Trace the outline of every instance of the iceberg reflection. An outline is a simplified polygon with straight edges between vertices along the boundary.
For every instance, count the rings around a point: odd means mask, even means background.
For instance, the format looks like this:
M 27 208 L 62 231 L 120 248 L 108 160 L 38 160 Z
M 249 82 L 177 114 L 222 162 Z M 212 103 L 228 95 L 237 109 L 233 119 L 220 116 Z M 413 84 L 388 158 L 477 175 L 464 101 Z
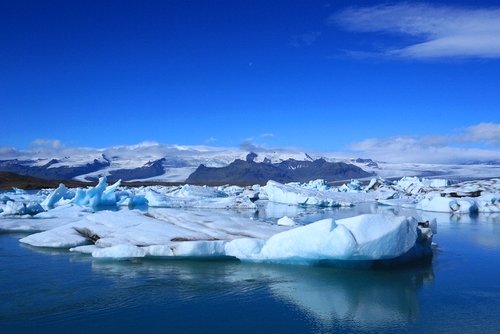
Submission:
M 355 270 L 327 267 L 293 266 L 253 264 L 243 264 L 231 261 L 181 261 L 141 260 L 134 262 L 98 261 L 93 261 L 93 271 L 109 278 L 121 285 L 130 283 L 142 298 L 146 295 L 150 298 L 167 298 L 165 294 L 173 292 L 187 301 L 204 297 L 209 293 L 212 298 L 238 297 L 245 298 L 261 293 L 269 293 L 272 298 L 292 307 L 322 327 L 338 327 L 340 323 L 354 323 L 365 328 L 411 323 L 417 319 L 419 314 L 418 292 L 425 282 L 433 282 L 434 274 L 431 262 L 421 263 L 413 267 L 394 270 Z

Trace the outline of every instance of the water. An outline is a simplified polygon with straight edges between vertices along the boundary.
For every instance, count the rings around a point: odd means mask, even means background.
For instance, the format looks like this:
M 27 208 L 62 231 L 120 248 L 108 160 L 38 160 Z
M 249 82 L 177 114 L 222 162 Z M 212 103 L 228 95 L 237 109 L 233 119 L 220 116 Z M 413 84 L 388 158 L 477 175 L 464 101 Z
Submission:
M 500 328 L 500 224 L 498 217 L 480 216 L 474 218 L 443 215 L 438 217 L 439 230 L 434 239 L 439 245 L 431 263 L 423 263 L 407 268 L 374 271 L 341 269 L 326 267 L 244 264 L 234 261 L 192 261 L 174 260 L 100 261 L 64 251 L 42 250 L 21 245 L 18 241 L 19 235 L 0 233 L 0 333 L 7 333 L 106 333 L 110 332 L 233 333 L 318 333 L 359 332 L 498 333 Z M 326 216 L 354 215 L 354 211 L 325 211 L 315 214 Z M 373 207 L 364 207 L 369 212 Z

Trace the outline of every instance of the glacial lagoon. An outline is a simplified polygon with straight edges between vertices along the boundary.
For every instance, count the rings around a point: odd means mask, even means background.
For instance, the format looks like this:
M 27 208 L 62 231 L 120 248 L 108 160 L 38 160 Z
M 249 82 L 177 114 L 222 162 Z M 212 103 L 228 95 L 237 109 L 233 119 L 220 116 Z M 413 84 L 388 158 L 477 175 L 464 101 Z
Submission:
M 59 332 L 90 333 L 119 332 L 126 333 L 149 332 L 197 333 L 307 333 L 362 332 L 496 333 L 500 327 L 500 220 L 499 214 L 457 215 L 431 213 L 438 221 L 438 234 L 434 236 L 435 247 L 433 259 L 400 268 L 372 270 L 295 265 L 242 263 L 235 260 L 137 259 L 121 261 L 97 259 L 70 251 L 31 247 L 18 242 L 26 234 L 0 233 L 0 332 L 5 333 L 55 333 Z M 341 218 L 366 213 L 393 211 L 401 215 L 412 214 L 412 210 L 369 204 L 348 208 L 322 209 L 300 208 L 273 204 L 266 210 L 259 210 L 270 216 L 287 214 L 304 223 L 326 217 Z

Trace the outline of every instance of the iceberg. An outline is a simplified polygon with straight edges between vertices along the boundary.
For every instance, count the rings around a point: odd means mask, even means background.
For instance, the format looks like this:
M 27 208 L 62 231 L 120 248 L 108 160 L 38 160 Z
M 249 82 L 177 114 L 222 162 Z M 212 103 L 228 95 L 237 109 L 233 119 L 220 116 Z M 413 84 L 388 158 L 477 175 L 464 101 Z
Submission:
M 250 260 L 267 262 L 316 264 L 331 261 L 350 261 L 351 264 L 355 262 L 366 264 L 366 261 L 389 260 L 397 260 L 405 256 L 411 257 L 412 260 L 432 254 L 431 247 L 432 232 L 425 230 L 426 236 L 420 230 L 415 218 L 375 214 L 366 214 L 335 221 L 331 219 L 324 219 L 311 224 L 299 227 L 274 235 L 265 242 L 259 252 L 255 253 L 255 245 L 250 245 L 253 249 L 249 258 L 241 260 Z M 242 253 L 240 244 L 239 252 Z
M 450 185 L 450 181 L 446 179 L 428 179 L 424 178 L 420 179 L 417 177 L 404 177 L 395 183 L 396 188 L 406 193 L 411 195 L 415 195 L 427 192 L 431 189 L 439 188 L 443 188 Z
M 75 195 L 74 193 L 69 191 L 65 185 L 61 183 L 58 188 L 57 188 L 46 197 L 44 201 L 42 201 L 41 205 L 49 209 L 53 209 L 56 205 L 58 203 L 62 200 L 67 200 L 72 199 Z
M 17 215 L 22 216 L 26 215 L 33 216 L 45 211 L 42 206 L 38 203 L 34 202 L 30 202 L 27 204 L 23 202 L 17 202 L 9 200 L 0 209 L 0 215 L 7 216 L 12 216 Z
M 416 205 L 417 209 L 425 211 L 444 212 L 464 214 L 477 213 L 478 211 L 478 207 L 476 203 L 473 199 L 465 198 L 458 198 L 442 197 L 438 195 L 431 196 L 426 197 Z
M 282 218 L 278 219 L 277 224 L 279 225 L 288 226 L 292 226 L 296 224 L 295 221 L 287 216 L 283 216 Z
M 332 192 L 325 190 L 319 190 L 314 188 L 316 184 L 313 185 L 309 184 L 305 187 L 295 183 L 283 184 L 270 180 L 263 188 L 265 191 L 269 200 L 274 202 L 292 205 L 311 205 L 323 207 L 331 207 L 352 206 L 353 203 L 345 199 L 337 192 Z
M 489 195 L 484 195 L 477 198 L 476 203 L 478 207 L 478 211 L 484 213 L 500 213 L 500 194 L 487 194 Z
M 117 197 L 115 193 L 116 189 L 120 186 L 121 180 L 117 181 L 115 184 L 108 186 L 106 177 L 100 177 L 98 184 L 94 188 L 86 189 L 77 188 L 73 201 L 76 204 L 84 206 L 89 206 L 93 208 L 108 207 L 117 205 Z
M 118 259 L 140 257 L 204 257 L 208 258 L 229 257 L 248 262 L 292 263 L 297 264 L 317 264 L 340 261 L 366 265 L 367 262 L 383 260 L 409 261 L 432 255 L 431 244 L 433 231 L 419 226 L 415 218 L 376 214 L 370 214 L 337 220 L 325 219 L 300 227 L 265 223 L 245 218 L 199 211 L 192 212 L 176 209 L 158 209 L 145 213 L 136 210 L 102 211 L 87 215 L 83 219 L 22 238 L 20 242 L 38 247 L 71 248 L 72 251 L 90 254 L 94 257 Z

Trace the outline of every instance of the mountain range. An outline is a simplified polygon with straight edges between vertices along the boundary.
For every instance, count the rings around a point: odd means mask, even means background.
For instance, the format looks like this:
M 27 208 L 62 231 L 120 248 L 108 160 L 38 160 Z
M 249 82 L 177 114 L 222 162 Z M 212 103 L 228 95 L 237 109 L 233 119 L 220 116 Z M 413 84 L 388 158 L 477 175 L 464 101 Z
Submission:
M 59 180 L 94 181 L 103 176 L 107 176 L 109 181 L 121 179 L 125 181 L 156 182 L 189 182 L 201 184 L 220 184 L 224 183 L 245 184 L 263 183 L 270 179 L 282 182 L 298 181 L 303 182 L 313 179 L 322 178 L 330 181 L 369 177 L 375 175 L 386 178 L 407 176 L 444 177 L 462 179 L 472 176 L 479 177 L 500 177 L 500 166 L 495 162 L 482 163 L 470 162 L 468 164 L 450 165 L 408 163 L 389 163 L 363 158 L 340 158 L 333 153 L 316 154 L 284 149 L 248 151 L 240 148 L 227 148 L 204 146 L 162 145 L 154 143 L 144 143 L 136 145 L 112 147 L 101 149 L 78 148 L 34 151 L 0 150 L 0 171 L 8 172 L 50 180 Z
M 346 180 L 356 178 L 362 178 L 371 176 L 375 173 L 369 173 L 357 166 L 341 162 L 329 162 L 324 159 L 308 160 L 300 160 L 290 159 L 277 163 L 273 163 L 269 160 L 262 162 L 255 162 L 256 154 L 252 152 L 248 154 L 245 160 L 238 159 L 226 166 L 222 167 L 207 167 L 202 164 L 187 178 L 186 183 L 213 184 L 234 184 L 241 185 L 264 184 L 269 180 L 273 180 L 284 183 L 291 182 L 305 182 L 316 179 L 324 179 L 329 181 Z

